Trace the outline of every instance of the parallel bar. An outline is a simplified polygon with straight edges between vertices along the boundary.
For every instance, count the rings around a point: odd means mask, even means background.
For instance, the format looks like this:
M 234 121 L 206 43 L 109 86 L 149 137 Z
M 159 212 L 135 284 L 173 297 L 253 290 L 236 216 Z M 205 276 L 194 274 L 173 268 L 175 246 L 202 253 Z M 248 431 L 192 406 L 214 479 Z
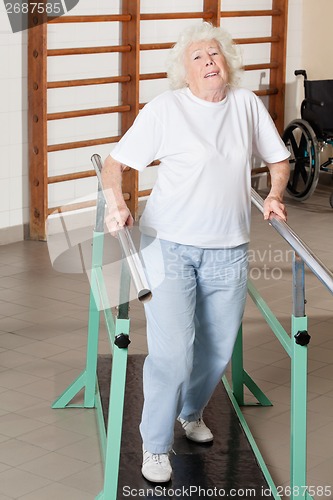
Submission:
M 149 288 L 142 265 L 128 228 L 124 226 L 117 231 L 117 236 L 129 269 L 137 294 L 137 298 L 142 302 L 146 302 L 150 300 L 152 296 L 152 294 Z M 99 183 L 100 188 L 103 189 L 102 176 L 101 177 L 102 167 L 101 158 L 99 154 L 94 154 L 91 159 L 94 166 Z M 109 202 L 105 196 L 105 198 L 106 205 Z
M 119 136 L 114 136 L 112 137 L 101 138 L 95 139 L 73 142 L 58 144 L 50 145 L 47 147 L 47 151 L 50 152 L 60 151 L 64 150 L 73 149 L 105 144 L 109 144 L 117 142 L 122 138 Z
M 221 13 L 221 17 L 225 18 L 234 17 L 252 17 L 269 16 L 267 17 L 273 16 L 277 16 L 281 15 L 281 10 L 277 9 L 274 9 L 270 10 L 252 10 L 244 11 L 246 10 L 234 11 L 222 11 Z
M 73 118 L 98 115 L 105 114 L 118 113 L 122 113 L 130 111 L 131 107 L 128 105 L 120 105 L 118 106 L 104 107 L 88 109 L 81 110 L 77 110 L 47 114 L 47 120 L 51 121 L 52 120 L 56 120 Z
M 212 19 L 213 14 L 209 12 L 179 12 L 175 13 L 158 13 L 144 14 L 140 14 L 140 21 L 155 20 L 165 20 L 188 19 Z
M 99 22 L 117 22 L 115 21 L 127 22 L 131 20 L 131 15 L 127 14 L 122 14 L 118 15 L 90 15 L 72 16 L 48 17 L 48 23 L 56 24 L 73 23 Z
M 47 49 L 47 56 L 49 57 L 58 56 L 79 55 L 93 54 L 106 53 L 122 53 L 131 51 L 131 45 L 121 45 L 119 46 L 107 46 L 85 47 L 68 48 L 58 49 Z
M 125 83 L 131 81 L 131 75 L 122 75 L 124 76 L 109 77 L 91 78 L 87 79 L 69 80 L 59 81 L 47 82 L 47 88 L 50 89 L 69 87 L 81 86 L 94 85 L 108 84 L 119 83 Z
M 317 277 L 326 287 L 333 294 L 333 274 L 327 267 L 298 236 L 287 223 L 274 216 L 273 215 L 269 222 L 276 230 L 290 245 Z M 252 197 L 252 202 L 263 214 L 263 200 L 257 192 L 252 187 L 251 199 Z

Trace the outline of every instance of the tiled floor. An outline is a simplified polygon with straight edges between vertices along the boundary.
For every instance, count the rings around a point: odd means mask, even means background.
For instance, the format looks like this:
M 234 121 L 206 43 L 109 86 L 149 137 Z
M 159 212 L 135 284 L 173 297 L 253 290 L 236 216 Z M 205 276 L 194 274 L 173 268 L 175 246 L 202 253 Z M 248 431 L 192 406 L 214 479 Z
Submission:
M 61 274 L 52 268 L 46 243 L 25 241 L 0 248 L 0 500 L 93 500 L 102 488 L 103 476 L 94 410 L 74 409 L 51 409 L 51 404 L 84 368 L 88 310 L 89 283 L 84 274 Z M 277 485 L 286 486 L 289 482 L 289 435 L 290 363 L 289 359 L 249 299 L 244 320 L 244 353 L 246 369 L 275 405 L 268 408 L 245 408 L 244 413 Z M 308 407 L 308 485 L 333 487 L 333 298 L 323 285 L 307 271 L 307 313 L 309 317 L 311 340 L 309 348 Z M 263 222 L 258 211 L 254 207 L 251 252 L 251 275 L 256 286 L 286 329 L 290 330 L 291 298 L 291 252 L 272 227 Z M 328 204 L 330 178 L 328 176 L 307 202 L 300 204 L 288 199 L 289 223 L 329 268 L 333 269 L 332 238 L 333 211 Z M 141 305 L 134 302 L 131 308 L 131 353 L 146 352 L 144 315 Z M 107 341 L 103 335 L 100 341 L 100 353 L 109 352 Z M 316 498 L 333 498 L 333 493 L 324 496 L 318 488 Z

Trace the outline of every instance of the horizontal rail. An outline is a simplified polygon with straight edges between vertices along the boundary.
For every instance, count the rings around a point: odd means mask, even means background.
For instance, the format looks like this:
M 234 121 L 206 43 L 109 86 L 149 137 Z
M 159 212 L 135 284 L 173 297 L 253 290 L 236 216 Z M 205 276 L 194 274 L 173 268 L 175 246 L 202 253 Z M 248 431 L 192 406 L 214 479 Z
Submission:
M 145 197 L 150 195 L 152 191 L 152 189 L 148 189 L 146 190 L 142 190 L 138 192 L 138 196 L 141 197 Z
M 62 182 L 81 179 L 86 178 L 95 177 L 96 175 L 95 171 L 93 170 L 86 170 L 88 171 L 74 172 L 76 173 L 63 174 L 55 176 L 49 176 L 48 179 L 48 184 L 52 184 Z
M 140 81 L 151 80 L 158 79 L 167 78 L 167 73 L 165 72 L 161 72 L 157 73 L 153 73 L 141 74 L 139 76 Z
M 130 14 L 120 14 L 118 15 L 83 15 L 71 16 L 69 15 L 57 17 L 52 16 L 48 17 L 48 23 L 56 24 L 71 23 L 75 23 L 98 22 L 115 22 L 119 21 L 123 22 L 127 22 L 131 21 L 132 17 Z
M 83 86 L 92 85 L 111 84 L 116 83 L 125 83 L 131 81 L 131 75 L 122 75 L 124 76 L 109 77 L 105 77 L 82 79 L 73 80 L 53 81 L 47 82 L 47 88 L 50 89 L 69 87 Z
M 145 302 L 151 299 L 152 295 L 147 282 L 143 268 L 128 228 L 124 226 L 117 231 L 117 236 L 127 263 L 133 282 L 137 292 L 137 297 L 140 301 Z M 91 159 L 99 182 L 100 187 L 103 191 L 102 176 L 101 178 L 102 167 L 101 158 L 98 154 L 94 154 Z M 105 196 L 105 203 L 108 204 L 108 200 Z
M 54 49 L 47 49 L 47 57 L 61 56 L 76 55 L 84 55 L 104 53 L 121 53 L 130 52 L 132 49 L 131 45 L 119 45 L 115 46 L 106 46 L 86 47 L 82 47 Z
M 249 65 L 245 65 L 243 68 L 244 71 L 251 71 L 267 69 L 275 69 L 279 67 L 279 64 L 276 62 L 269 62 L 265 63 L 255 64 Z M 140 74 L 139 77 L 140 81 L 152 80 L 159 79 L 167 78 L 167 73 L 165 72 L 155 72 L 157 73 L 152 73 Z
M 96 200 L 89 200 L 89 201 L 74 203 L 61 206 L 49 207 L 46 214 L 50 215 L 56 212 L 59 213 L 65 213 L 80 209 L 96 207 Z M 131 198 L 129 193 L 123 193 L 124 200 L 127 201 Z
M 281 41 L 281 38 L 277 35 L 275 36 L 260 37 L 244 38 L 237 38 L 233 39 L 234 42 L 239 45 L 240 44 L 257 44 L 272 43 L 276 43 Z
M 73 118 L 98 115 L 105 114 L 118 113 L 129 112 L 131 109 L 130 105 L 118 105 L 120 106 L 115 106 L 89 109 L 60 112 L 47 114 L 47 120 L 51 121 L 54 120 L 66 119 Z
M 244 71 L 251 71 L 267 69 L 275 69 L 279 67 L 279 64 L 276 62 L 271 62 L 267 63 L 264 63 L 248 65 L 244 65 L 243 67 Z
M 255 44 L 274 43 L 278 42 L 282 39 L 277 35 L 275 36 L 260 37 L 242 38 L 237 38 L 233 40 L 237 44 Z M 149 43 L 140 45 L 140 51 L 153 50 L 164 50 L 172 48 L 176 42 L 166 42 L 164 43 Z
M 290 245 L 301 258 L 304 262 L 333 295 L 333 274 L 326 266 L 299 237 L 290 227 L 288 224 L 276 216 L 272 216 L 269 222 L 276 230 Z M 259 211 L 263 213 L 263 200 L 257 192 L 252 188 L 251 198 L 253 203 Z
M 282 13 L 282 11 L 278 9 L 274 9 L 270 10 L 252 10 L 247 11 L 243 10 L 233 11 L 222 11 L 220 14 L 222 18 L 237 17 L 258 17 L 265 16 L 263 17 L 280 16 Z
M 154 43 L 140 44 L 140 49 L 141 51 L 152 50 L 160 50 L 169 49 L 173 47 L 175 43 L 176 42 L 167 42 L 165 43 Z
M 258 96 L 264 96 L 275 95 L 279 93 L 278 89 L 276 88 L 269 88 L 267 89 L 254 90 L 253 92 Z
M 87 147 L 98 145 L 109 144 L 117 142 L 121 139 L 121 136 L 114 136 L 112 137 L 100 138 L 96 139 L 86 140 L 74 142 L 65 143 L 50 145 L 47 146 L 47 152 L 53 152 L 72 149 Z
M 154 13 L 140 14 L 140 21 L 155 20 L 165 20 L 188 19 L 212 19 L 214 15 L 210 12 L 179 12 L 175 13 Z

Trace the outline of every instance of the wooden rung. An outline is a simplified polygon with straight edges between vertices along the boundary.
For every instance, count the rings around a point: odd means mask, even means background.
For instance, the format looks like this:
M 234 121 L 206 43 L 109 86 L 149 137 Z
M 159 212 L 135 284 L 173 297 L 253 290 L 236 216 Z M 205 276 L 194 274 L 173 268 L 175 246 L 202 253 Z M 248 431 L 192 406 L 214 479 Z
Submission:
M 56 49 L 51 49 L 47 50 L 47 56 L 50 57 L 57 56 L 80 55 L 84 55 L 104 53 L 121 53 L 130 52 L 132 49 L 131 45 L 121 45 L 119 46 L 107 46 L 85 47 L 70 48 Z
M 81 117 L 98 115 L 102 114 L 117 113 L 121 113 L 130 111 L 131 107 L 128 105 L 120 105 L 118 106 L 108 107 L 88 109 L 82 110 L 77 110 L 47 114 L 47 120 L 57 120 L 64 119 Z
M 141 51 L 150 50 L 171 49 L 174 45 L 174 42 L 169 42 L 171 43 L 156 43 L 142 44 L 140 45 L 140 49 Z
M 149 196 L 151 194 L 152 190 L 153 189 L 149 189 L 147 190 L 142 190 L 138 192 L 138 196 L 141 197 Z
M 164 20 L 187 19 L 212 19 L 214 13 L 208 12 L 179 12 L 175 13 L 158 13 L 144 14 L 140 14 L 140 21 L 155 20 Z
M 95 170 L 87 170 L 89 171 L 84 171 L 60 175 L 48 177 L 48 184 L 52 184 L 62 182 L 80 179 L 93 177 L 96 176 Z
M 90 15 L 72 16 L 48 17 L 48 23 L 76 23 L 97 22 L 113 22 L 117 21 L 126 22 L 130 21 L 132 18 L 130 14 L 121 14 L 119 15 Z
M 269 36 L 267 37 L 260 37 L 246 38 L 242 38 L 234 39 L 235 44 L 250 44 L 271 43 L 275 43 L 280 41 L 280 36 Z M 158 43 L 140 44 L 140 51 L 153 50 L 163 50 L 172 48 L 174 46 L 174 42 L 167 43 Z
M 256 64 L 250 65 L 246 65 L 242 68 L 246 71 L 250 71 L 266 69 L 274 69 L 279 67 L 279 64 L 276 62 L 272 62 L 270 63 Z
M 96 202 L 95 200 L 91 200 L 89 201 L 70 204 L 69 204 L 61 206 L 49 207 L 47 211 L 48 215 L 50 215 L 56 213 L 64 213 L 72 211 L 96 206 Z M 123 193 L 124 200 L 127 201 L 131 199 L 130 193 Z
M 224 18 L 229 17 L 255 17 L 266 16 L 270 17 L 275 16 L 279 16 L 282 14 L 280 9 L 273 9 L 271 10 L 250 10 L 244 11 L 246 10 L 234 11 L 223 11 L 219 14 Z
M 98 145 L 109 144 L 117 142 L 121 139 L 121 136 L 115 136 L 113 137 L 109 137 L 96 139 L 88 140 L 73 142 L 59 144 L 49 145 L 47 147 L 47 152 L 53 152 L 72 149 L 87 147 Z
M 110 84 L 117 83 L 123 83 L 131 81 L 130 75 L 125 75 L 127 76 L 108 77 L 92 78 L 88 79 L 70 80 L 61 81 L 47 82 L 47 88 L 50 89 L 68 87 L 82 86 L 91 85 Z
M 275 43 L 280 41 L 280 37 L 278 36 L 270 36 L 268 37 L 260 37 L 248 38 L 244 38 L 234 39 L 235 44 L 252 44 L 271 43 Z
M 258 96 L 264 96 L 275 95 L 279 93 L 278 89 L 276 88 L 270 88 L 266 89 L 260 90 L 255 90 L 254 93 Z
M 96 201 L 93 200 L 89 201 L 70 204 L 61 206 L 49 207 L 47 211 L 48 215 L 50 215 L 56 213 L 64 213 L 77 210 L 96 206 Z
M 142 81 L 149 80 L 166 78 L 167 77 L 167 73 L 166 72 L 162 72 L 160 73 L 154 73 L 140 74 L 139 78 L 141 82 Z
M 260 167 L 251 169 L 251 175 L 255 175 L 261 173 L 268 173 L 269 171 L 268 167 L 266 166 L 262 167 Z

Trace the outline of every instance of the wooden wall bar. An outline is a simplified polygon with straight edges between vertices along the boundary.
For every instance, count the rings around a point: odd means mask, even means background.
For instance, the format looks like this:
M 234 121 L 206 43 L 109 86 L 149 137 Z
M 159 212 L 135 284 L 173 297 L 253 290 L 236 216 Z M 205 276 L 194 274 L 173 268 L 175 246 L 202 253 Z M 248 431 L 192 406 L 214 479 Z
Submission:
M 145 104 L 139 101 L 139 82 L 166 78 L 166 72 L 145 73 L 140 75 L 140 51 L 163 50 L 170 49 L 175 41 L 159 43 L 140 43 L 140 21 L 172 20 L 179 19 L 204 19 L 219 27 L 222 18 L 271 17 L 272 29 L 269 36 L 240 38 L 234 39 L 237 44 L 270 44 L 270 61 L 254 64 L 245 64 L 245 71 L 269 70 L 270 76 L 269 88 L 255 91 L 258 96 L 269 96 L 269 110 L 278 128 L 282 133 L 284 118 L 284 91 L 288 0 L 272 0 L 272 9 L 260 10 L 245 10 L 223 11 L 223 0 L 202 0 L 202 12 L 152 13 L 140 13 L 140 1 L 123 0 L 120 14 L 109 15 L 67 15 L 55 18 L 48 18 L 47 22 L 37 14 L 31 21 L 35 27 L 28 31 L 28 55 L 29 133 L 30 194 L 31 201 L 30 218 L 30 238 L 35 239 L 46 240 L 45 225 L 47 216 L 55 210 L 67 210 L 80 208 L 76 203 L 65 208 L 48 206 L 48 185 L 94 177 L 94 171 L 90 169 L 78 172 L 49 176 L 48 171 L 48 154 L 53 152 L 116 143 L 132 124 L 139 111 Z M 108 45 L 93 47 L 83 47 L 47 48 L 47 25 L 70 23 L 101 23 L 121 23 L 119 45 Z M 48 144 L 47 135 L 47 125 L 48 121 L 99 115 L 110 113 L 120 113 L 120 135 L 58 144 Z M 107 75 L 103 77 L 53 81 L 47 81 L 46 69 L 48 57 L 53 57 L 78 55 L 82 56 L 111 53 L 119 54 L 120 68 L 120 75 Z M 47 113 L 47 89 L 53 89 L 110 84 L 120 84 L 121 91 L 118 105 L 79 110 L 81 109 L 52 113 Z M 150 189 L 138 191 L 138 172 L 129 168 L 124 174 L 123 188 L 125 197 L 132 213 L 137 218 L 139 197 L 149 195 Z M 92 206 L 90 202 L 84 206 Z
M 29 161 L 30 205 L 30 238 L 44 240 L 46 236 L 45 224 L 47 215 L 48 194 L 47 189 L 47 99 L 46 83 L 47 81 L 46 70 L 47 66 L 46 43 L 47 28 L 45 14 L 37 13 L 29 18 L 30 27 L 28 31 L 29 35 L 28 40 L 28 66 L 29 70 L 28 89 L 28 139 Z

